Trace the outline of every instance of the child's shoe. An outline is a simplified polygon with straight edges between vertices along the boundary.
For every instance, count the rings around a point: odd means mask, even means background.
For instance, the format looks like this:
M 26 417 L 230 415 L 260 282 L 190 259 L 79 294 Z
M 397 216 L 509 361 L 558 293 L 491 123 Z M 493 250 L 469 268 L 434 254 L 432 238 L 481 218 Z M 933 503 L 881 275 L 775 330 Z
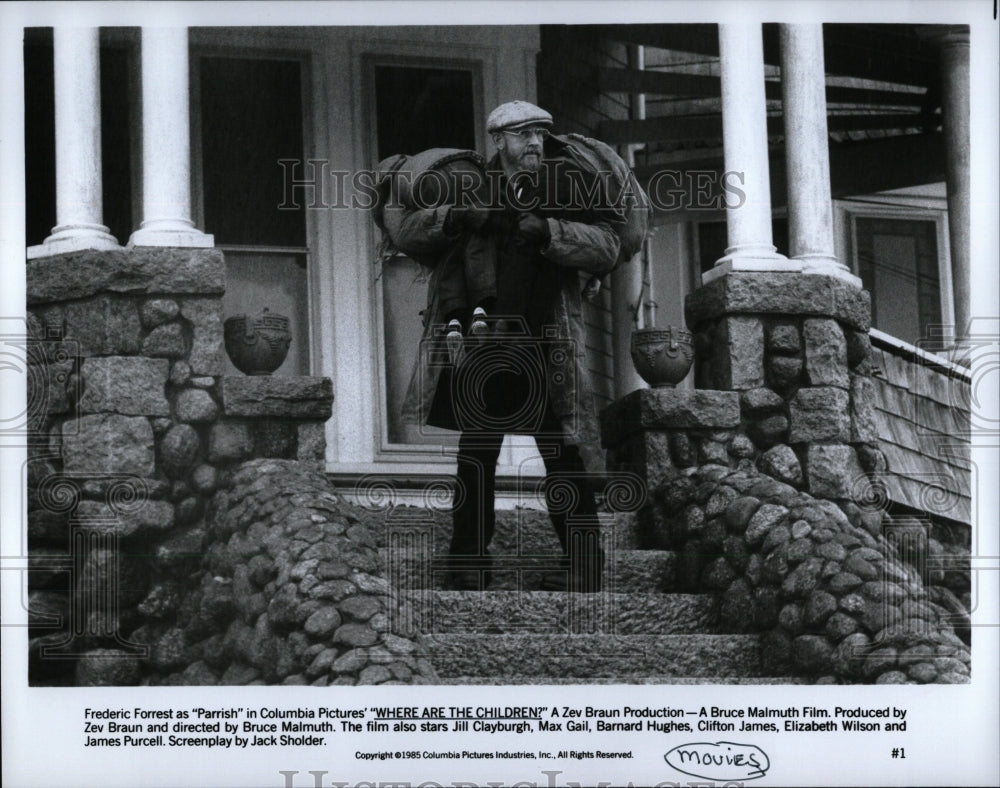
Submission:
M 457 366 L 460 362 L 463 356 L 464 344 L 461 322 L 457 319 L 452 319 L 448 324 L 446 331 L 446 344 L 448 351 L 451 364 Z
M 477 338 L 487 333 L 488 327 L 486 320 L 487 314 L 482 307 L 475 307 L 469 332 L 472 337 Z

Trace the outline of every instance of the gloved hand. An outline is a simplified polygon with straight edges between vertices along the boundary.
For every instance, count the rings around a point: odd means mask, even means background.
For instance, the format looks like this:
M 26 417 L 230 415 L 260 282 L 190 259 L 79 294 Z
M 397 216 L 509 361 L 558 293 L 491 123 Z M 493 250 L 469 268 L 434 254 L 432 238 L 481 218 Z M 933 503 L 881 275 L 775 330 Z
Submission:
M 446 222 L 448 231 L 456 233 L 464 230 L 475 231 L 481 230 L 490 217 L 491 213 L 487 208 L 471 205 L 469 206 L 454 206 L 450 208 Z
M 517 229 L 517 243 L 521 245 L 535 244 L 541 247 L 547 245 L 550 239 L 550 235 L 547 221 L 531 213 L 524 212 L 519 215 Z

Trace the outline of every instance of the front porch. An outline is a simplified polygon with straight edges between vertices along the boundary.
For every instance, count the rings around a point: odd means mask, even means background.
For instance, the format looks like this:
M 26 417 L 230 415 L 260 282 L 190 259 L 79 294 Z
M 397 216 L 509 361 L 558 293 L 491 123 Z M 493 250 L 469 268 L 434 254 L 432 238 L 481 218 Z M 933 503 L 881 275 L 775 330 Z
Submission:
M 126 179 L 138 198 L 126 245 L 110 234 L 102 206 L 100 30 L 55 31 L 55 216 L 48 237 L 28 249 L 28 304 L 34 356 L 27 512 L 32 562 L 32 680 L 41 683 L 297 683 L 649 681 L 967 682 L 968 567 L 970 479 L 961 416 L 970 377 L 943 357 L 931 376 L 915 351 L 912 410 L 899 406 L 901 343 L 872 341 L 871 302 L 861 277 L 881 264 L 844 255 L 849 231 L 832 199 L 946 180 L 948 236 L 892 235 L 948 250 L 948 264 L 913 290 L 951 330 L 934 349 L 954 348 L 968 324 L 968 41 L 959 30 L 910 30 L 895 44 L 913 62 L 899 75 L 886 57 L 859 76 L 842 27 L 722 25 L 716 29 L 505 29 L 502 47 L 483 29 L 435 41 L 432 30 L 293 30 L 254 41 L 246 30 L 140 30 L 141 165 Z M 662 209 L 642 259 L 621 268 L 588 316 L 588 351 L 603 395 L 610 477 L 638 479 L 642 490 L 627 505 L 605 492 L 609 587 L 591 598 L 555 597 L 538 590 L 532 573 L 552 558 L 544 517 L 519 508 L 503 515 L 510 529 L 497 545 L 511 574 L 493 591 L 448 596 L 435 578 L 452 460 L 448 436 L 404 429 L 392 416 L 423 292 L 408 260 L 374 273 L 371 219 L 364 211 L 302 212 L 288 243 L 248 244 L 205 225 L 214 197 L 187 131 L 208 118 L 190 90 L 191 42 L 202 65 L 200 88 L 212 90 L 217 46 L 236 59 L 276 46 L 301 82 L 299 163 L 323 155 L 340 170 L 359 171 L 376 158 L 390 123 L 375 111 L 334 117 L 327 111 L 364 94 L 371 111 L 379 77 L 442 70 L 467 90 L 470 117 L 507 97 L 533 97 L 538 53 L 538 93 L 564 126 L 616 141 L 649 185 L 667 167 L 689 185 L 697 172 L 738 176 L 738 189 L 675 213 Z M 248 268 L 289 261 L 304 350 L 293 375 L 254 379 L 229 376 L 222 353 L 223 298 L 272 297 L 273 273 L 254 291 Z M 638 381 L 627 348 L 633 314 L 651 322 L 666 317 L 695 331 L 695 376 L 677 391 L 649 390 Z M 501 463 L 513 493 L 536 503 L 540 464 L 528 442 L 511 441 Z M 893 166 L 884 179 L 842 174 L 888 151 L 928 153 L 929 170 Z M 558 53 L 594 38 L 598 81 L 559 93 L 574 65 Z M 503 660 L 454 656 L 485 617 Z M 725 222 L 726 242 L 715 257 L 696 209 Z M 96 592 L 122 604 L 85 616 L 83 602 Z M 624 636 L 635 653 L 661 656 L 626 659 L 608 642 Z M 485 147 L 477 120 L 463 145 Z M 955 499 L 946 507 L 924 493 L 939 487 Z M 684 53 L 707 57 L 692 69 L 677 60 Z M 788 226 L 778 248 L 776 207 Z M 600 60 L 609 53 L 623 59 L 615 69 Z

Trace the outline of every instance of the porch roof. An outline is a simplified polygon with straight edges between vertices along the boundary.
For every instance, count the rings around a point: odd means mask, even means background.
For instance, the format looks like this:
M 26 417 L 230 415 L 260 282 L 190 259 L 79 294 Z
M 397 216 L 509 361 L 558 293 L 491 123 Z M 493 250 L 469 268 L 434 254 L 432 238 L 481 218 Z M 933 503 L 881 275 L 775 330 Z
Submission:
M 825 24 L 823 28 L 829 134 L 834 198 L 944 180 L 944 146 L 941 129 L 941 74 L 939 54 L 928 27 L 879 24 Z M 590 83 L 598 93 L 645 97 L 645 117 L 616 117 L 604 119 L 591 132 L 608 143 L 641 145 L 635 164 L 640 180 L 667 164 L 685 169 L 716 170 L 723 169 L 721 96 L 717 25 L 713 24 L 578 26 L 577 35 L 645 48 L 642 69 L 623 62 L 617 66 L 595 65 Z M 763 34 L 769 141 L 772 164 L 772 204 L 784 204 L 783 140 L 778 24 L 764 24 Z

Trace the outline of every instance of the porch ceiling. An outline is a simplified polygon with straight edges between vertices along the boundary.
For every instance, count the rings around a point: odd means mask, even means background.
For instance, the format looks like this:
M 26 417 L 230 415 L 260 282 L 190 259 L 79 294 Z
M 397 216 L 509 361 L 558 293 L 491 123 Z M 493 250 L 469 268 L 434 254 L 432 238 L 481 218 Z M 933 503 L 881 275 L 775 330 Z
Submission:
M 911 25 L 873 24 L 824 24 L 823 28 L 826 68 L 828 74 L 925 87 L 936 82 L 938 58 L 933 44 L 922 36 L 918 27 Z M 685 24 L 681 25 L 636 25 L 602 26 L 601 33 L 623 42 L 643 45 L 648 48 L 708 56 L 717 60 L 719 55 L 717 24 Z M 763 24 L 764 64 L 777 66 L 779 62 L 778 24 Z
M 826 93 L 832 165 L 844 164 L 851 176 L 834 187 L 841 195 L 860 193 L 869 188 L 887 189 L 943 180 L 943 145 L 941 136 L 940 73 L 937 49 L 924 30 L 912 25 L 868 25 L 828 24 L 823 27 L 827 81 Z M 580 31 L 587 41 L 596 38 L 621 44 L 640 44 L 644 47 L 645 69 L 600 66 L 594 76 L 600 94 L 645 95 L 644 119 L 605 119 L 592 132 L 610 144 L 638 144 L 637 169 L 645 177 L 665 165 L 722 170 L 722 118 L 717 25 L 712 24 L 670 25 L 581 26 Z M 764 24 L 763 36 L 769 141 L 773 164 L 784 160 L 778 24 Z M 876 161 L 877 184 L 859 165 Z M 915 150 L 924 156 L 922 167 L 914 167 L 910 158 Z

